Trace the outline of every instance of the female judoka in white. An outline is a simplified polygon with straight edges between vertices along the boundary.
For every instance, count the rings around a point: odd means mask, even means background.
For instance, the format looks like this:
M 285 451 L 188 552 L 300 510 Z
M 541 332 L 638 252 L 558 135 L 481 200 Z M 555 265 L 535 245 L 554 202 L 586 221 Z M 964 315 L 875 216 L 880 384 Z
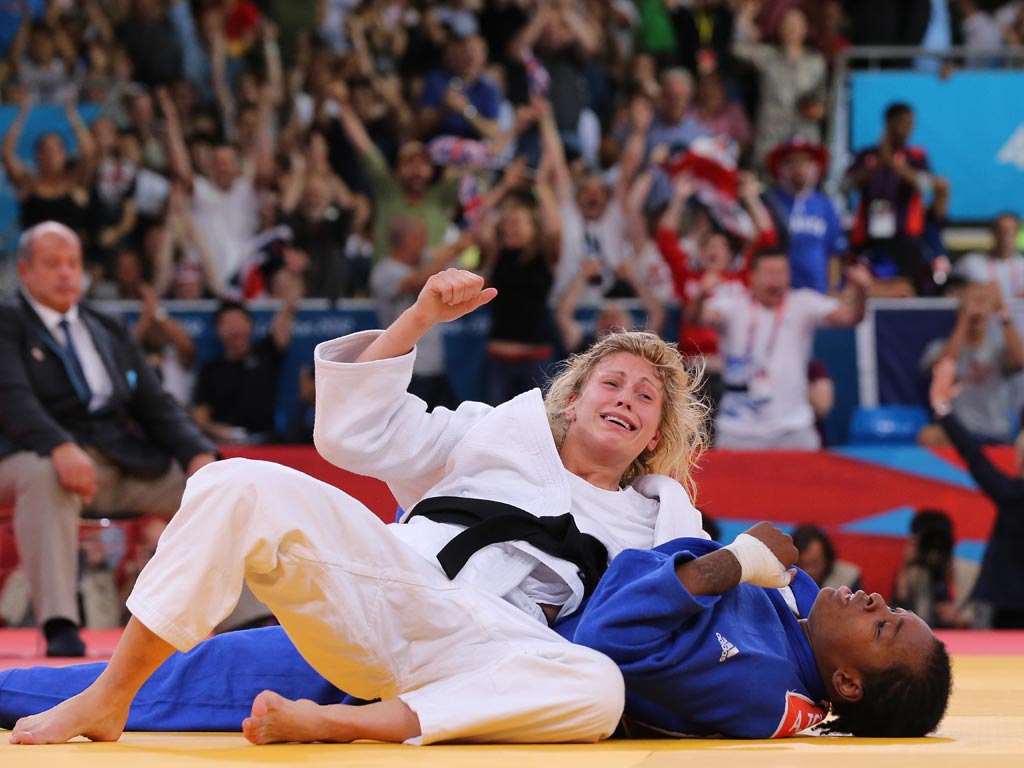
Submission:
M 332 684 L 374 705 L 318 707 L 265 692 L 256 698 L 244 731 L 253 742 L 302 739 L 304 717 L 315 717 L 318 734 L 328 718 L 332 740 L 523 742 L 594 741 L 611 735 L 622 713 L 624 692 L 621 675 L 609 658 L 560 638 L 547 623 L 576 610 L 585 594 L 585 576 L 578 565 L 520 540 L 488 544 L 472 554 L 453 580 L 442 570 L 436 556 L 464 527 L 420 515 L 387 527 L 359 502 L 333 487 L 276 464 L 235 459 L 209 465 L 191 478 L 179 510 L 127 602 L 133 615 L 107 669 L 86 691 L 41 714 L 19 720 L 11 739 L 16 743 L 60 743 L 80 734 L 97 741 L 118 739 L 133 697 L 147 677 L 174 651 L 192 648 L 231 610 L 245 581 L 273 611 L 302 655 Z M 602 542 L 610 559 L 624 548 L 648 548 L 680 536 L 702 536 L 700 516 L 676 476 L 688 484 L 692 461 L 704 444 L 703 407 L 694 396 L 695 378 L 683 367 L 674 348 L 649 333 L 615 333 L 578 358 L 554 381 L 545 399 L 534 389 L 496 408 L 473 402 L 428 413 L 422 401 L 406 393 L 417 340 L 436 323 L 454 320 L 491 300 L 496 293 L 472 273 L 449 269 L 430 278 L 413 307 L 386 330 L 355 334 L 318 345 L 315 354 L 317 391 L 316 446 L 323 456 L 341 467 L 385 480 L 405 511 L 424 499 L 452 497 L 500 501 L 538 517 L 571 515 L 578 529 Z

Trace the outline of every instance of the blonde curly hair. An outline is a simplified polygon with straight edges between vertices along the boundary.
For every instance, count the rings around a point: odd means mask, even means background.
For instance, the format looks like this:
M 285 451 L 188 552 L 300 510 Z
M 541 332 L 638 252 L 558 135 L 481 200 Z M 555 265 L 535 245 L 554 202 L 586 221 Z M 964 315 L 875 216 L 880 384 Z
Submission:
M 703 369 L 691 370 L 684 364 L 675 344 L 666 342 L 654 333 L 643 331 L 617 331 L 603 337 L 584 352 L 571 356 L 550 381 L 545 397 L 545 406 L 555 443 L 561 450 L 568 428 L 565 412 L 573 395 L 578 396 L 597 365 L 607 356 L 621 352 L 635 355 L 653 365 L 664 392 L 660 426 L 660 439 L 654 450 L 644 450 L 629 466 L 619 482 L 624 484 L 644 474 L 662 474 L 672 476 L 682 484 L 691 497 L 695 498 L 696 490 L 692 475 L 701 453 L 708 445 L 706 423 L 709 407 L 697 394 L 703 377 Z

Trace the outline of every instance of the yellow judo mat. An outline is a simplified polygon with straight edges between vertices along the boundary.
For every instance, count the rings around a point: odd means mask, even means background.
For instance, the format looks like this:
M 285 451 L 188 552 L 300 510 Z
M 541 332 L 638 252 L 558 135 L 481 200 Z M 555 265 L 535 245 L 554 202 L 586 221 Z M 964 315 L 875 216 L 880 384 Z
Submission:
M 6 732 L 0 732 L 0 767 L 5 768 L 45 768 L 71 766 L 78 768 L 146 768 L 297 765 L 306 768 L 325 766 L 348 768 L 476 768 L 670 768 L 786 766 L 824 768 L 879 768 L 892 765 L 901 768 L 1024 767 L 1024 656 L 989 656 L 954 656 L 954 691 L 948 714 L 937 734 L 923 740 L 859 739 L 820 736 L 769 741 L 744 741 L 701 739 L 673 741 L 611 741 L 593 745 L 486 746 L 445 746 L 413 747 L 372 743 L 251 746 L 238 734 L 188 734 L 126 733 L 118 743 L 73 742 L 65 745 L 33 747 L 9 745 Z

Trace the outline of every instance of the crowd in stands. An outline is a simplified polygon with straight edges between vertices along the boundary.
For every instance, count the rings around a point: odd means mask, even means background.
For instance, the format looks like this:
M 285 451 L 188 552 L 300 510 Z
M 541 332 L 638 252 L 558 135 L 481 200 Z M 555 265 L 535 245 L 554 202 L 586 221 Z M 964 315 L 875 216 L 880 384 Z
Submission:
M 5 104 L 19 107 L 2 145 L 4 172 L 18 200 L 20 229 L 55 220 L 75 231 L 84 247 L 87 298 L 140 301 L 135 337 L 149 353 L 167 389 L 216 442 L 310 441 L 314 402 L 312 370 L 302 369 L 299 403 L 282 431 L 272 409 L 297 307 L 303 298 L 374 300 L 382 326 L 410 306 L 429 275 L 453 265 L 479 272 L 495 287 L 483 374 L 484 399 L 495 404 L 543 382 L 551 363 L 585 346 L 605 329 L 635 324 L 625 307 L 643 307 L 643 326 L 664 331 L 668 305 L 680 304 L 679 349 L 707 372 L 706 396 L 717 409 L 716 440 L 730 448 L 817 448 L 833 396 L 828 372 L 810 353 L 816 328 L 858 324 L 869 296 L 957 295 L 962 306 L 954 333 L 927 352 L 923 365 L 955 357 L 965 386 L 952 408 L 970 431 L 985 442 L 1012 443 L 1013 374 L 1024 367 L 1024 351 L 1006 305 L 1024 293 L 1024 257 L 1018 251 L 1019 216 L 1007 211 L 992 222 L 993 249 L 953 259 L 943 242 L 951 190 L 913 139 L 915 112 L 898 102 L 879 115 L 879 143 L 856 154 L 835 197 L 821 189 L 830 160 L 826 146 L 830 78 L 838 54 L 852 45 L 962 45 L 982 51 L 1024 44 L 1024 3 L 912 0 L 425 0 L 14 0 L 0 4 L 0 86 Z M 217 298 L 216 330 L 224 352 L 197 370 L 195 342 L 167 310 L 166 300 Z M 432 333 L 420 345 L 411 388 L 432 407 L 457 404 L 444 370 L 442 339 Z M 66 122 L 23 142 L 33 106 L 62 106 Z M 255 338 L 247 301 L 267 298 L 281 301 L 266 338 Z M 941 424 L 921 433 L 927 445 L 949 443 Z M 594 330 L 578 322 L 577 308 L 598 307 Z

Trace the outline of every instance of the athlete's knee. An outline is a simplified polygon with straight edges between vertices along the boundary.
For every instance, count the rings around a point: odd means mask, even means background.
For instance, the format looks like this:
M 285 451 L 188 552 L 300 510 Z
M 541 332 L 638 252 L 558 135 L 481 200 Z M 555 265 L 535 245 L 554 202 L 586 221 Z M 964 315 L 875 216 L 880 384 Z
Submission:
M 595 741 L 607 738 L 614 732 L 621 718 L 625 702 L 625 688 L 622 675 L 616 664 L 606 656 L 590 649 L 575 646 L 568 661 L 571 668 L 574 692 L 579 710 L 578 716 L 580 728 L 579 740 L 590 740 Z

